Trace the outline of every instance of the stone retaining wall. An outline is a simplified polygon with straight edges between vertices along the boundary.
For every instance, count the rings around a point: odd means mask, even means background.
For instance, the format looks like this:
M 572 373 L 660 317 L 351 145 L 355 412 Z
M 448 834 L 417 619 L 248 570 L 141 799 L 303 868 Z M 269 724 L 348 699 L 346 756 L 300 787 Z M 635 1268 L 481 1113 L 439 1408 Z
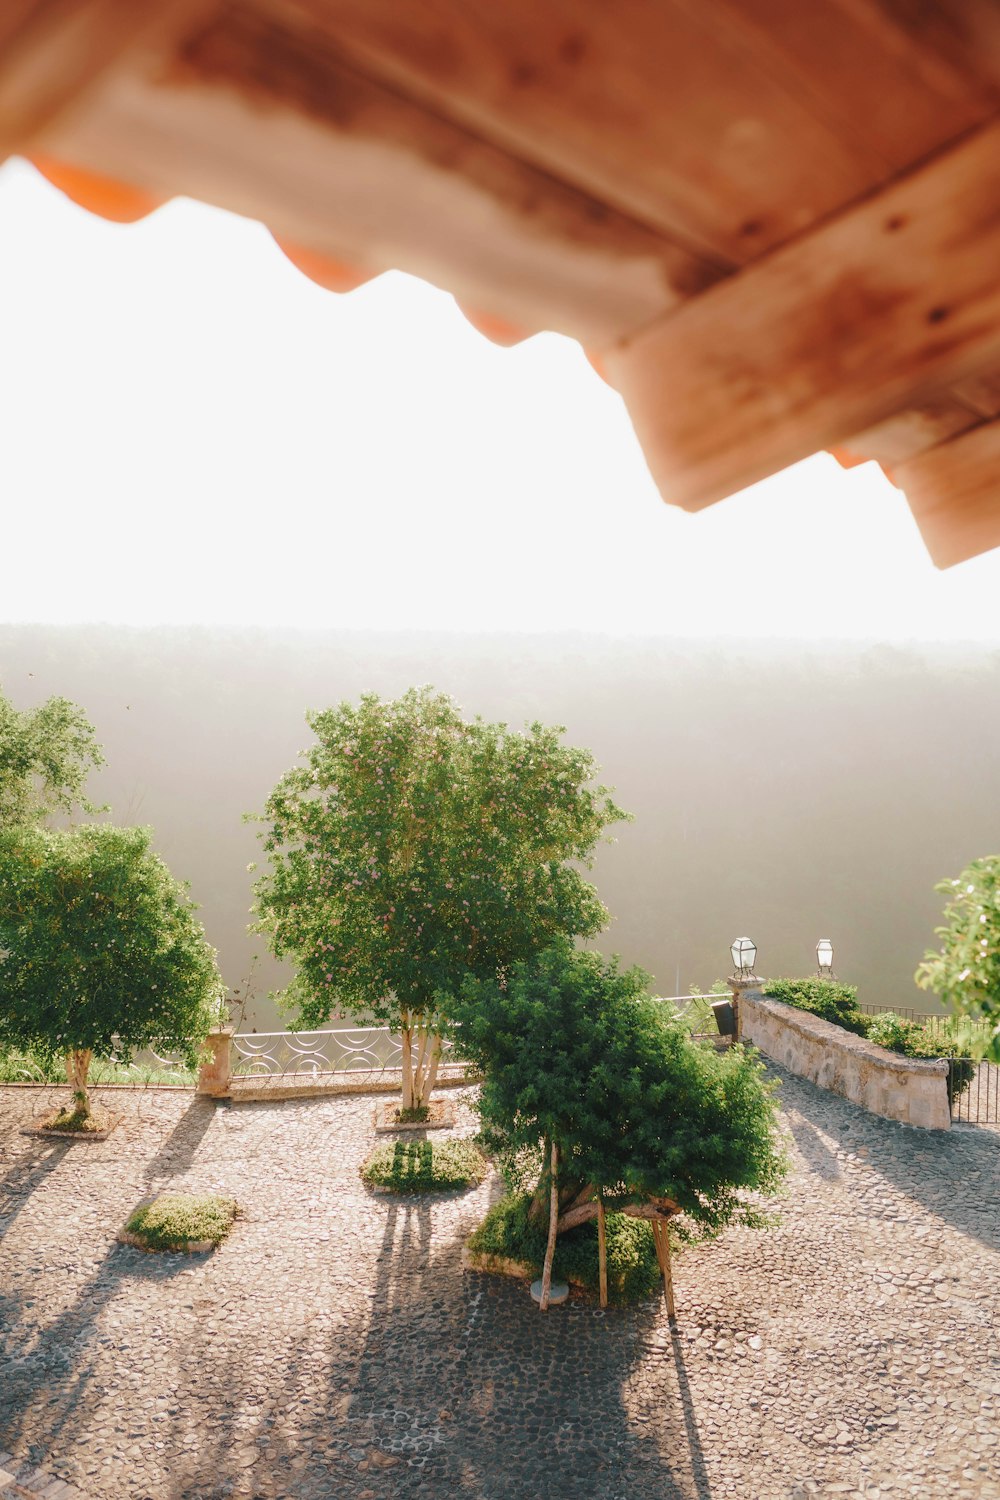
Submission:
M 925 1128 L 949 1129 L 951 1121 L 947 1087 L 948 1062 L 907 1058 L 891 1052 L 804 1011 L 745 989 L 740 998 L 742 1037 L 772 1059 L 819 1086 L 843 1096 L 876 1115 Z

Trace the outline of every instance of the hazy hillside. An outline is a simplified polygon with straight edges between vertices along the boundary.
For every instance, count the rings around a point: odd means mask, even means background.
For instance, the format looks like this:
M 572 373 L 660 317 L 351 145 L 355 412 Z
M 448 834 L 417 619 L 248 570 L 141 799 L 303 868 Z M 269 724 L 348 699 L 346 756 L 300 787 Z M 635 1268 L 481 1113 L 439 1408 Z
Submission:
M 93 788 L 118 820 L 152 824 L 158 846 L 176 873 L 189 880 L 230 985 L 237 985 L 260 950 L 260 996 L 281 980 L 276 968 L 245 931 L 257 837 L 240 816 L 261 806 L 271 786 L 309 739 L 303 711 L 371 690 L 392 695 L 419 681 L 451 692 L 466 710 L 518 724 L 534 718 L 566 725 L 569 740 L 593 748 L 619 801 L 636 816 L 600 854 L 593 876 L 616 919 L 600 945 L 652 970 L 661 993 L 710 983 L 726 971 L 729 941 L 745 931 L 758 942 L 762 972 L 808 972 L 819 935 L 834 939 L 838 974 L 861 985 L 863 1000 L 923 1005 L 911 977 L 941 911 L 933 883 L 977 855 L 1000 849 L 1000 654 L 956 649 L 838 648 L 728 644 L 689 645 L 582 637 L 401 637 L 238 630 L 0 627 L 0 686 L 22 708 L 58 692 L 85 706 L 110 761 Z M 262 1002 L 258 1025 L 273 1014 Z

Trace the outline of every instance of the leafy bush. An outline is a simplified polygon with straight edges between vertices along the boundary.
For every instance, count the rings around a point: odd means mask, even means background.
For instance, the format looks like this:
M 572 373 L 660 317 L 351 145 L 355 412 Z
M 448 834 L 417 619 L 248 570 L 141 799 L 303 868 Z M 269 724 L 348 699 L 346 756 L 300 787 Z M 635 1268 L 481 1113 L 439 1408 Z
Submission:
M 609 1211 L 606 1216 L 606 1238 L 609 1299 L 622 1303 L 648 1298 L 658 1289 L 660 1274 L 652 1233 L 647 1222 Z M 471 1251 L 501 1256 L 523 1262 L 540 1274 L 546 1250 L 547 1225 L 529 1217 L 531 1193 L 509 1196 L 494 1206 L 467 1242 Z M 597 1222 L 591 1221 L 558 1235 L 553 1263 L 553 1278 L 572 1281 L 596 1292 L 599 1285 Z
M 462 1188 L 479 1184 L 486 1174 L 486 1161 L 473 1143 L 462 1140 L 444 1141 L 436 1144 L 428 1140 L 379 1144 L 360 1168 L 361 1179 L 369 1186 L 379 1186 L 399 1192 L 413 1192 Z
M 183 1249 L 194 1242 L 209 1241 L 216 1245 L 228 1234 L 237 1212 L 237 1205 L 234 1200 L 213 1194 L 195 1195 L 180 1193 L 167 1193 L 135 1210 L 125 1225 L 125 1233 L 136 1236 L 150 1250 Z
M 724 981 L 716 981 L 709 992 L 705 993 L 693 984 L 690 988 L 690 999 L 684 1004 L 671 1006 L 671 1014 L 692 1036 L 715 1035 L 717 1031 L 717 1022 L 711 1005 L 720 999 L 729 998 L 730 992 Z
M 894 1012 L 887 1012 L 869 1019 L 868 1038 L 871 1042 L 904 1056 L 915 1058 L 958 1060 L 949 1071 L 948 1079 L 949 1101 L 953 1102 L 969 1085 L 976 1071 L 976 1064 L 969 1059 L 961 1057 L 962 1048 L 959 1042 L 945 1030 L 934 1030 L 903 1019 Z
M 958 877 L 940 882 L 934 889 L 948 896 L 943 924 L 935 930 L 942 943 L 939 953 L 929 949 L 914 976 L 920 987 L 937 993 L 952 1009 L 954 1016 L 968 1023 L 960 1046 L 974 1057 L 1000 1062 L 1000 854 L 973 860 Z
M 529 962 L 512 964 L 504 982 L 468 980 L 449 1006 L 463 1055 L 485 1075 L 477 1103 L 487 1148 L 509 1162 L 534 1159 L 542 1170 L 535 1189 L 536 1215 L 549 1213 L 548 1164 L 553 1143 L 558 1149 L 560 1214 L 594 1201 L 591 1189 L 600 1189 L 609 1207 L 667 1198 L 684 1215 L 685 1229 L 713 1233 L 733 1223 L 756 1226 L 771 1222 L 744 1189 L 767 1195 L 778 1188 L 785 1170 L 784 1156 L 773 1129 L 774 1103 L 759 1061 L 740 1047 L 721 1054 L 695 1043 L 647 993 L 645 974 L 561 943 Z
M 763 989 L 764 995 L 805 1011 L 860 1036 L 867 1036 L 869 1019 L 857 1008 L 857 987 L 818 977 L 786 978 L 769 981 Z

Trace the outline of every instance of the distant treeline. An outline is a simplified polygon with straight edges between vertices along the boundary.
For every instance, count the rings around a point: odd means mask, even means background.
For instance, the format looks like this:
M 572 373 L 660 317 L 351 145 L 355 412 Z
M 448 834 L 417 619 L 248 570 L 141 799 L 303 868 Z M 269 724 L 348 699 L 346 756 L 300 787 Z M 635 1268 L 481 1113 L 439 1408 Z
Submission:
M 581 636 L 411 636 L 242 629 L 0 626 L 0 684 L 19 708 L 59 693 L 79 702 L 94 723 L 109 764 L 92 786 L 118 821 L 153 825 L 156 845 L 176 873 L 189 881 L 229 984 L 239 986 L 258 952 L 256 1025 L 274 1019 L 265 994 L 282 983 L 280 971 L 246 930 L 257 839 L 241 814 L 261 809 L 271 787 L 310 739 L 303 713 L 370 690 L 392 696 L 425 681 L 453 695 L 466 711 L 518 725 L 536 719 L 566 726 L 567 739 L 593 749 L 619 802 L 636 816 L 598 856 L 593 877 L 616 919 L 598 946 L 650 969 L 660 994 L 708 986 L 727 971 L 729 941 L 746 932 L 758 942 L 760 971 L 771 976 L 810 973 L 819 936 L 833 938 L 837 975 L 859 986 L 861 1001 L 924 1008 L 930 1002 L 911 979 L 942 911 L 933 883 L 1000 845 L 1000 652 L 968 648 L 677 642 Z

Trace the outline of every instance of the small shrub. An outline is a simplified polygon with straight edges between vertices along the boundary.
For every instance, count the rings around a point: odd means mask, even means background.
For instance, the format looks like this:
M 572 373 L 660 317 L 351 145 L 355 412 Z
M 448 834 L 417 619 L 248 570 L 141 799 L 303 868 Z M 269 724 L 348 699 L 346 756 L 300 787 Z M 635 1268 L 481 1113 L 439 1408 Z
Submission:
M 610 1210 L 606 1216 L 606 1242 L 609 1297 L 618 1304 L 643 1300 L 654 1293 L 661 1277 L 650 1224 Z M 493 1207 L 467 1243 L 474 1252 L 496 1255 L 523 1262 L 540 1275 L 546 1250 L 547 1224 L 529 1220 L 531 1193 L 507 1197 Z M 596 1293 L 599 1287 L 598 1239 L 596 1221 L 590 1221 L 558 1236 L 553 1264 L 553 1277 L 582 1285 Z
M 228 1234 L 237 1212 L 235 1200 L 212 1194 L 202 1195 L 167 1193 L 135 1210 L 125 1225 L 125 1232 L 138 1238 L 146 1248 L 153 1250 L 185 1249 L 192 1243 L 211 1241 L 215 1246 Z
M 970 1084 L 975 1074 L 977 1064 L 961 1055 L 962 1048 L 957 1040 L 945 1030 L 934 1030 L 906 1020 L 892 1012 L 886 1012 L 870 1019 L 867 1038 L 875 1044 L 902 1055 L 914 1058 L 956 1060 L 949 1071 L 948 1080 L 949 1102 L 953 1102 Z
M 112 1117 L 104 1110 L 82 1111 L 77 1106 L 62 1108 L 41 1123 L 41 1129 L 62 1132 L 74 1132 L 82 1134 L 96 1134 L 107 1130 L 113 1122 Z
M 420 1105 L 403 1108 L 399 1108 L 396 1112 L 396 1117 L 400 1124 L 417 1124 L 426 1122 L 431 1114 L 428 1105 Z
M 764 995 L 803 1010 L 862 1037 L 868 1035 L 869 1019 L 858 1010 L 856 987 L 817 977 L 788 978 L 769 981 L 763 990 Z
M 386 1143 L 377 1146 L 359 1170 L 362 1180 L 370 1187 L 378 1186 L 398 1192 L 416 1192 L 462 1188 L 479 1184 L 486 1174 L 486 1161 L 472 1142 L 460 1140 L 444 1141 L 436 1144 L 428 1140 L 419 1141 Z

